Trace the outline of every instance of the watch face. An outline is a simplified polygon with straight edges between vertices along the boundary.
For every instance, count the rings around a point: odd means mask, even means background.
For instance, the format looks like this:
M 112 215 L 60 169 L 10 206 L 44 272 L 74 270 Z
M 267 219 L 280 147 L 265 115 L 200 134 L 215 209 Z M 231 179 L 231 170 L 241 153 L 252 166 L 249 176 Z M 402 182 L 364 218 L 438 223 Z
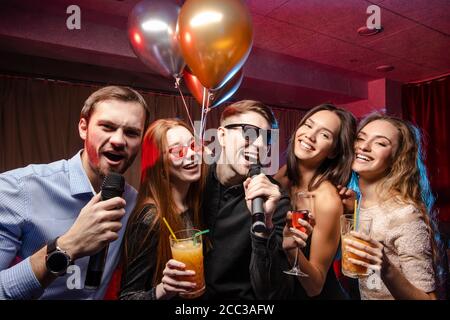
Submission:
M 47 266 L 50 271 L 54 273 L 60 273 L 65 272 L 68 266 L 69 261 L 67 256 L 61 252 L 54 252 L 48 257 L 47 262 Z

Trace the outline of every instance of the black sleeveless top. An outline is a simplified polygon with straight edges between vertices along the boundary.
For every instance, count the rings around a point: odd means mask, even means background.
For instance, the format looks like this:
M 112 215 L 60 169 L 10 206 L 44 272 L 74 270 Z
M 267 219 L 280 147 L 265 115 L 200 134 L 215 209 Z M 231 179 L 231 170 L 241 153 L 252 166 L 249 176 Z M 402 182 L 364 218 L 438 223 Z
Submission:
M 318 296 L 314 297 L 309 297 L 299 281 L 296 281 L 295 289 L 294 293 L 295 299 L 318 300 L 345 300 L 349 298 L 345 291 L 342 287 L 337 279 L 333 267 L 332 263 L 327 274 L 326 279 L 322 291 Z M 312 233 L 308 238 L 306 247 L 302 250 L 306 258 L 309 259 L 310 252 Z

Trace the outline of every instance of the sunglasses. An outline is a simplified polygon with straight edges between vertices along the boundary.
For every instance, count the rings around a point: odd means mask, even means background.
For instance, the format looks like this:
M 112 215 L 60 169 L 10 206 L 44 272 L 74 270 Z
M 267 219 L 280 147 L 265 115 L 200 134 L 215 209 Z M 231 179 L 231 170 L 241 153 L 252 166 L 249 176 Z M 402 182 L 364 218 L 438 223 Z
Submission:
M 264 143 L 269 146 L 272 141 L 271 132 L 270 128 L 269 130 L 263 129 L 253 125 L 247 124 L 241 124 L 237 123 L 239 124 L 231 124 L 224 126 L 224 128 L 229 129 L 237 128 L 241 128 L 242 130 L 243 137 L 251 143 L 255 141 L 259 138 L 260 135 L 262 135 Z
M 177 145 L 172 147 L 168 149 L 168 152 L 172 155 L 177 158 L 184 158 L 187 154 L 189 149 L 197 153 L 202 152 L 203 148 L 204 147 L 200 144 L 196 144 L 194 140 L 188 145 Z

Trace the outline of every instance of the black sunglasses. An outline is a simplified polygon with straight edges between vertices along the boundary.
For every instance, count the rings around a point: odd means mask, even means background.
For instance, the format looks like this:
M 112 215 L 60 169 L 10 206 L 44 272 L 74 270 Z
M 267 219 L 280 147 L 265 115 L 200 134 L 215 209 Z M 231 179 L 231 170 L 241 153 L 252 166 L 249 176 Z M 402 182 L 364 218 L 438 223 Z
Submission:
M 253 125 L 236 123 L 237 124 L 231 124 L 224 126 L 224 128 L 229 129 L 238 128 L 242 128 L 242 132 L 245 139 L 246 138 L 250 143 L 256 141 L 262 133 L 263 141 L 266 145 L 271 145 L 272 139 L 271 134 L 271 130 L 269 129 L 270 130 L 263 129 Z

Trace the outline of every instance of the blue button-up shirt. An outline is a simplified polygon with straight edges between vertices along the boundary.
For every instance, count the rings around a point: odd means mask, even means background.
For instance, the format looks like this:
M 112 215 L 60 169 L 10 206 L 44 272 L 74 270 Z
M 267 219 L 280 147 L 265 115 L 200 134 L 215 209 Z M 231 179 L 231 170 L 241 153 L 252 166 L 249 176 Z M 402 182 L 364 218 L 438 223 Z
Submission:
M 0 174 L 0 299 L 30 299 L 34 298 L 49 299 L 102 299 L 104 295 L 111 277 L 120 257 L 120 247 L 128 218 L 135 204 L 136 196 L 136 190 L 126 183 L 123 197 L 126 201 L 126 214 L 122 220 L 123 227 L 120 231 L 118 239 L 110 244 L 101 285 L 97 290 L 88 290 L 83 288 L 89 257 L 80 258 L 74 264 L 79 267 L 81 279 L 75 279 L 78 273 L 75 266 L 72 273 L 59 277 L 44 290 L 31 269 L 30 256 L 43 247 L 49 241 L 67 232 L 74 223 L 80 211 L 89 201 L 93 197 L 94 192 L 82 165 L 81 151 L 69 160 L 61 160 L 48 164 L 32 165 Z M 78 289 L 77 280 L 81 285 L 82 289 Z M 13 264 L 20 259 L 19 263 Z

